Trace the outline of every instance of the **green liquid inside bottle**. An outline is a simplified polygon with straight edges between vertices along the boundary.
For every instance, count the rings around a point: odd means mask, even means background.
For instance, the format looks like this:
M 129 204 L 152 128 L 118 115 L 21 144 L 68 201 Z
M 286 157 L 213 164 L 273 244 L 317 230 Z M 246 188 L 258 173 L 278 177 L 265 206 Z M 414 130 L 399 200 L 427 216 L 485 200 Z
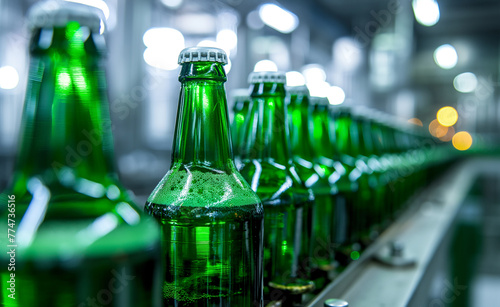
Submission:
M 99 25 L 99 17 L 69 4 L 62 3 L 55 7 L 40 6 L 38 12 L 44 14 L 45 25 L 34 27 L 30 46 L 31 62 L 22 126 L 23 134 L 12 184 L 0 197 L 1 211 L 0 229 L 6 235 L 9 229 L 16 230 L 12 241 L 1 239 L 2 251 L 0 258 L 2 287 L 0 299 L 2 306 L 48 306 L 52 307 L 100 305 L 127 306 L 159 306 L 158 276 L 159 235 L 158 226 L 153 219 L 143 214 L 133 202 L 118 180 L 114 169 L 110 123 L 102 59 L 102 38 L 90 23 L 94 21 Z M 15 249 L 15 270 L 6 270 L 12 258 L 4 251 Z M 15 299 L 8 295 L 13 293 L 5 287 L 15 273 Z M 11 198 L 15 198 L 15 205 L 11 205 Z M 60 24 L 67 17 L 69 22 Z
M 263 208 L 260 200 L 237 171 L 233 162 L 224 85 L 226 78 L 221 62 L 208 59 L 199 61 L 190 59 L 183 63 L 179 79 L 182 85 L 178 109 L 171 168 L 152 193 L 147 202 L 145 210 L 161 223 L 163 271 L 163 301 L 165 306 L 260 306 L 262 302 L 262 270 Z M 214 48 L 189 48 L 181 53 L 181 59 L 185 55 L 192 56 L 207 52 L 222 55 L 224 51 Z

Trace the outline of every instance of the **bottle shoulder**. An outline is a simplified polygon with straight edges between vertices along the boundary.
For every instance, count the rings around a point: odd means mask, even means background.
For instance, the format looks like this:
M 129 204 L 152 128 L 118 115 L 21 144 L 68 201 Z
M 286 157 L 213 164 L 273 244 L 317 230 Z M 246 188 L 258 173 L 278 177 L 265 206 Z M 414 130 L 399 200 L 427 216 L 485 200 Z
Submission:
M 261 205 L 261 201 L 241 175 L 237 171 L 234 166 L 231 165 L 228 170 L 221 170 L 212 168 L 205 166 L 191 166 L 180 164 L 176 164 L 170 169 L 150 195 L 147 201 L 147 206 L 161 207 L 172 206 L 197 207 L 211 207 L 216 208 L 254 206 L 258 210 Z
M 309 191 L 304 185 L 297 173 L 293 165 L 283 165 L 275 163 L 272 160 L 262 161 L 255 159 L 242 161 L 239 171 L 244 179 L 248 181 L 252 188 L 262 200 L 264 204 L 293 203 L 303 202 L 312 198 Z
M 28 261 L 53 261 L 57 263 L 61 258 L 78 261 L 84 261 L 121 253 L 131 254 L 156 248 L 159 241 L 159 230 L 156 222 L 133 203 L 128 194 L 117 187 L 109 187 L 103 191 L 97 190 L 96 186 L 79 187 L 80 191 L 66 187 L 55 190 L 53 185 L 49 187 L 39 180 L 31 179 L 24 194 L 19 194 L 21 189 L 5 191 L 0 197 L 3 203 L 4 198 L 14 199 L 8 206 L 8 210 L 0 215 L 7 214 L 0 224 L 0 228 L 6 228 L 7 217 L 15 221 L 16 233 L 16 240 L 22 255 L 21 262 Z

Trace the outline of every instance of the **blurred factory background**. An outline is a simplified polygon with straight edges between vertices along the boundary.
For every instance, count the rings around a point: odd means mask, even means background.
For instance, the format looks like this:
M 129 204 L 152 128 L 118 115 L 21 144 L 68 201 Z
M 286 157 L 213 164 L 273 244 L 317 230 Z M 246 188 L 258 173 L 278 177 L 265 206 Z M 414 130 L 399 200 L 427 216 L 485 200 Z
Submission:
M 401 120 L 428 127 L 441 107 L 452 106 L 458 111 L 458 122 L 439 136 L 450 139 L 454 131 L 468 131 L 476 142 L 495 144 L 498 140 L 500 109 L 498 105 L 500 38 L 500 2 L 493 0 L 419 0 L 409 1 L 387 0 L 313 0 L 309 1 L 287 0 L 276 2 L 233 0 L 208 1 L 204 0 L 68 0 L 85 3 L 101 8 L 106 19 L 106 35 L 108 44 L 107 73 L 117 161 L 123 181 L 137 194 L 147 194 L 168 169 L 179 89 L 177 55 L 183 47 L 196 45 L 219 46 L 229 53 L 227 88 L 230 108 L 232 104 L 231 95 L 234 89 L 247 87 L 247 75 L 255 69 L 273 69 L 301 72 L 313 96 L 327 96 L 332 104 L 361 105 L 383 111 Z M 0 188 L 4 188 L 9 180 L 16 151 L 29 62 L 28 49 L 29 34 L 24 17 L 34 0 L 0 0 Z M 300 75 L 292 72 L 289 79 Z

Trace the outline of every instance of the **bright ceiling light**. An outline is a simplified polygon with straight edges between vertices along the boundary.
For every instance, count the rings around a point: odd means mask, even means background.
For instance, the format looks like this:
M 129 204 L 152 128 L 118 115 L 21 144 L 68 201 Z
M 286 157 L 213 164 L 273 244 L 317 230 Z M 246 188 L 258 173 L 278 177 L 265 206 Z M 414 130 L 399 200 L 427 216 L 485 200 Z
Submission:
M 456 66 L 456 65 L 458 61 L 458 57 L 457 53 L 455 49 L 452 45 L 448 44 L 446 44 L 439 46 L 434 52 L 434 60 L 438 66 L 439 66 L 444 69 L 450 69 Z
M 0 67 L 0 88 L 9 90 L 12 89 L 16 88 L 19 82 L 19 75 L 17 71 L 14 67 L 10 66 L 2 66 L 4 67 Z
M 246 18 L 246 21 L 249 28 L 254 30 L 258 30 L 263 28 L 264 26 L 264 24 L 261 19 L 257 10 L 256 10 L 249 12 Z
M 319 82 L 306 83 L 306 85 L 310 93 L 311 98 L 312 97 L 328 97 L 330 93 L 330 88 L 331 88 L 329 83 L 324 81 L 317 81 Z
M 327 96 L 329 103 L 333 105 L 337 105 L 342 104 L 345 100 L 345 93 L 342 88 L 341 88 L 337 86 L 331 86 L 328 91 Z
M 210 47 L 221 48 L 220 44 L 219 44 L 215 41 L 207 39 L 205 39 L 201 41 L 196 45 L 199 47 Z
M 180 6 L 182 4 L 183 0 L 161 0 L 161 3 L 170 8 L 176 8 Z
M 148 65 L 166 70 L 175 70 L 178 66 L 177 62 L 179 53 L 185 48 L 184 37 L 180 31 L 172 28 L 151 28 L 144 33 L 143 42 L 147 47 L 143 55 L 145 61 Z
M 277 67 L 276 63 L 270 60 L 262 60 L 258 62 L 257 62 L 254 67 L 254 72 L 265 71 L 278 71 L 278 67 Z
M 310 64 L 305 66 L 304 66 L 302 70 L 302 74 L 303 74 L 307 83 L 323 82 L 326 81 L 326 73 L 322 66 L 318 64 Z
M 297 16 L 291 12 L 282 8 L 279 5 L 267 3 L 260 6 L 259 11 L 259 15 L 264 24 L 282 33 L 289 33 L 295 30 L 299 24 L 299 20 Z
M 228 53 L 237 47 L 237 34 L 233 31 L 229 29 L 225 29 L 218 32 L 216 38 L 216 42 Z
M 110 10 L 107 4 L 102 0 L 64 0 L 68 2 L 78 3 L 97 8 L 101 10 L 106 20 L 108 19 L 110 14 Z
M 439 6 L 436 0 L 413 0 L 412 4 L 415 18 L 419 23 L 425 26 L 433 26 L 439 21 L 440 17 L 440 13 Z
M 352 71 L 359 67 L 362 63 L 363 59 L 363 49 L 360 43 L 356 39 L 349 37 L 341 37 L 334 42 L 333 47 L 333 53 L 335 64 L 344 71 Z
M 230 59 L 228 57 L 228 63 L 225 65 L 224 66 L 225 73 L 228 74 L 230 71 L 232 67 L 232 63 Z
M 453 83 L 455 89 L 460 92 L 464 93 L 468 93 L 472 92 L 476 89 L 478 82 L 476 75 L 470 72 L 466 72 L 458 75 L 454 78 Z
M 445 127 L 453 126 L 457 121 L 458 119 L 458 113 L 455 108 L 454 108 L 450 106 L 446 106 L 438 110 L 436 117 L 439 124 Z
M 186 13 L 184 14 L 176 14 L 174 19 L 174 23 L 175 27 L 182 31 L 182 32 L 186 34 L 207 35 L 211 34 L 216 32 L 217 21 L 216 17 L 212 14 L 206 13 Z
M 184 49 L 184 37 L 182 33 L 176 29 L 164 27 L 158 27 L 156 28 L 151 28 L 146 31 L 143 37 L 143 41 L 146 47 L 153 48 L 161 48 L 168 49 L 172 48 L 179 49 Z
M 303 75 L 299 72 L 297 71 L 291 71 L 286 73 L 287 86 L 301 86 L 305 85 L 305 79 Z

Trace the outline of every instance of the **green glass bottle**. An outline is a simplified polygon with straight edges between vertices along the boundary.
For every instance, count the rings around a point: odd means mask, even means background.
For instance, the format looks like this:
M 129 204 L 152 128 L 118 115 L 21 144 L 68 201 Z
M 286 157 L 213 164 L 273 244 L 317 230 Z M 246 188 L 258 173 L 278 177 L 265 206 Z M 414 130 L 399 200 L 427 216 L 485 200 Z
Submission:
M 376 238 L 380 231 L 379 226 L 384 204 L 384 187 L 382 184 L 380 172 L 381 168 L 377 160 L 372 157 L 373 153 L 373 141 L 370 129 L 369 112 L 361 107 L 355 109 L 352 115 L 352 124 L 356 126 L 359 149 L 356 159 L 356 168 L 360 173 L 358 181 L 359 187 L 356 200 L 357 202 L 358 214 L 360 217 L 360 242 L 363 246 L 367 246 Z
M 196 47 L 184 49 L 180 54 L 179 61 L 181 68 L 179 79 L 181 86 L 173 147 L 171 168 L 154 190 L 147 201 L 145 210 L 161 223 L 163 270 L 163 294 L 165 306 L 258 306 L 262 305 L 263 209 L 262 203 L 235 168 L 231 144 L 226 96 L 224 86 L 226 76 L 223 67 L 227 62 L 227 57 L 223 50 L 215 48 Z
M 379 182 L 382 187 L 376 193 L 377 200 L 384 204 L 381 207 L 382 212 L 380 217 L 381 221 L 380 229 L 385 229 L 390 224 L 392 217 L 392 211 L 394 187 L 390 184 L 392 179 L 392 173 L 390 169 L 391 160 L 388 159 L 386 154 L 387 146 L 382 127 L 380 112 L 375 112 L 370 124 L 369 128 L 372 138 L 373 150 L 372 161 L 377 161 L 371 163 L 376 163 L 379 176 Z
M 249 109 L 250 99 L 248 91 L 248 88 L 236 89 L 232 91 L 233 103 L 234 101 L 233 110 L 233 121 L 231 125 L 231 132 L 233 148 L 235 163 L 238 168 L 240 161 L 240 153 L 239 153 L 241 141 L 243 138 L 242 131 L 243 133 L 243 126 L 248 115 Z
M 329 279 L 333 279 L 332 273 L 335 268 L 334 241 L 334 227 L 335 201 L 337 190 L 335 183 L 331 184 L 328 180 L 327 172 L 321 169 L 321 165 L 312 142 L 313 137 L 312 133 L 314 130 L 312 118 L 312 108 L 309 102 L 309 92 L 306 86 L 293 86 L 286 89 L 289 96 L 288 109 L 288 115 L 290 130 L 291 146 L 293 161 L 297 172 L 307 188 L 312 190 L 314 195 L 315 203 L 313 207 L 313 234 L 311 238 L 312 242 L 311 246 L 312 250 L 312 275 L 316 285 L 317 289 L 321 289 Z
M 285 94 L 285 74 L 277 72 L 255 72 L 249 75 L 251 98 L 250 112 L 244 128 L 244 143 L 241 148 L 241 157 L 242 165 L 240 172 L 263 202 L 265 210 L 264 227 L 265 231 L 264 244 L 264 280 L 266 297 L 276 299 L 277 294 L 282 293 L 284 299 L 287 303 L 297 299 L 293 296 L 311 291 L 315 285 L 310 278 L 310 270 L 308 260 L 310 256 L 311 218 L 312 198 L 310 193 L 301 182 L 296 172 L 291 159 L 289 134 L 286 115 Z
M 25 104 L 22 121 L 22 138 L 12 183 L 0 197 L 1 211 L 0 227 L 3 234 L 1 242 L 1 306 L 46 306 L 51 307 L 105 305 L 120 306 L 157 306 L 161 305 L 159 287 L 159 231 L 157 223 L 136 206 L 118 180 L 115 170 L 112 139 L 103 63 L 104 47 L 103 36 L 99 35 L 100 17 L 91 7 L 65 2 L 40 2 L 29 11 L 29 22 L 32 31 L 30 47 L 31 60 Z M 8 295 L 13 293 L 5 287 L 12 278 L 15 273 L 15 299 Z M 15 269 L 7 272 L 7 262 L 11 262 L 15 259 Z M 7 233 L 12 234 L 7 241 Z
M 349 179 L 347 166 L 342 163 L 339 152 L 336 146 L 335 124 L 330 115 L 330 104 L 326 98 L 312 97 L 311 102 L 313 107 L 312 114 L 312 121 L 313 125 L 312 134 L 313 146 L 317 155 L 317 163 L 319 167 L 316 168 L 320 176 L 327 177 L 331 186 L 337 189 L 334 202 L 335 206 L 332 224 L 333 237 L 335 257 L 338 267 L 337 271 L 341 271 L 350 261 L 353 250 L 350 238 L 351 221 L 349 218 L 349 213 L 352 209 L 357 184 Z

